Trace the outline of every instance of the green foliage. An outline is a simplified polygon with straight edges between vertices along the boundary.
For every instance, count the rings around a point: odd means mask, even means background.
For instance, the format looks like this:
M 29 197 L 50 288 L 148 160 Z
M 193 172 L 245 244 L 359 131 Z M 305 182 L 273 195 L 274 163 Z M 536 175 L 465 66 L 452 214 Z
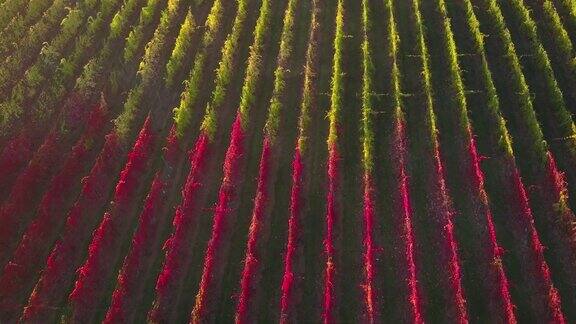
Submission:
M 513 99 L 516 106 L 514 109 L 514 115 L 519 117 L 514 121 L 523 125 L 523 136 L 515 138 L 516 143 L 522 146 L 522 150 L 530 154 L 531 156 L 530 160 L 543 166 L 546 160 L 547 145 L 545 141 L 533 108 L 529 89 L 523 73 L 521 67 L 510 33 L 505 24 L 504 19 L 496 1 L 490 0 L 484 0 L 482 6 L 486 8 L 484 12 L 489 20 L 488 26 L 496 33 L 491 36 L 498 40 L 502 47 L 498 49 L 501 60 L 503 70 L 499 71 L 502 75 L 506 75 L 507 83 L 509 87 L 507 91 L 516 95 L 505 99 Z
M 18 13 L 24 9 L 27 3 L 27 0 L 7 0 L 2 4 L 0 6 L 0 30 L 5 28 L 9 23 L 13 17 L 15 17 Z
M 428 49 L 425 42 L 424 31 L 424 26 L 419 6 L 420 0 L 413 0 L 412 2 L 413 10 L 417 27 L 417 36 L 418 42 L 417 53 L 422 57 L 422 85 L 425 97 L 426 97 L 426 105 L 427 109 L 426 114 L 426 130 L 430 132 L 426 135 L 429 136 L 427 144 L 433 147 L 436 152 L 437 150 L 438 143 L 437 136 L 438 131 L 436 125 L 436 121 L 433 106 L 433 89 L 431 80 L 430 65 L 430 59 Z
M 109 39 L 116 39 L 120 37 L 124 34 L 128 27 L 127 25 L 129 21 L 128 20 L 132 13 L 137 9 L 139 4 L 143 0 L 127 0 L 122 6 L 120 10 L 116 13 L 112 20 L 110 24 L 110 30 Z
M 216 1 L 213 6 L 209 15 L 206 21 L 205 26 L 208 32 L 204 33 L 203 44 L 211 44 L 216 34 L 214 31 L 218 29 L 221 23 L 222 19 L 221 14 L 223 9 L 221 1 Z
M 42 0 L 30 0 L 24 17 L 25 25 L 29 24 L 30 22 L 35 20 L 39 18 L 46 9 L 47 9 L 51 2 L 50 1 Z
M 96 7 L 100 1 L 101 0 L 84 0 L 84 3 L 80 3 L 80 5 L 85 7 L 88 8 L 96 8 Z
M 482 109 L 482 114 L 478 114 L 482 121 L 474 125 L 480 133 L 492 133 L 498 140 L 499 152 L 504 152 L 508 158 L 514 158 L 511 138 L 501 112 L 500 103 L 497 92 L 487 60 L 485 49 L 484 37 L 480 29 L 480 24 L 474 12 L 470 2 L 466 1 L 462 3 L 465 12 L 467 25 L 472 37 L 472 46 L 474 49 L 473 53 L 477 55 L 480 59 L 481 63 L 479 68 L 481 72 L 480 76 L 474 80 L 479 82 L 479 87 L 485 94 L 486 100 L 485 109 Z M 488 126 L 492 131 L 482 130 Z M 490 127 L 495 124 L 494 128 Z
M 343 62 L 344 40 L 344 5 L 343 0 L 338 0 L 336 16 L 336 28 L 334 40 L 334 50 L 333 65 L 331 85 L 331 106 L 328 113 L 329 123 L 329 133 L 327 142 L 329 147 L 336 145 L 338 136 L 338 124 L 340 123 L 342 100 L 344 90 L 343 79 Z
M 6 59 L 5 64 L 0 66 L 0 89 L 5 89 L 14 84 L 17 79 L 13 76 L 18 74 L 23 68 L 25 63 L 31 60 L 43 44 L 43 40 L 48 38 L 52 28 L 58 24 L 66 13 L 66 6 L 67 2 L 64 0 L 56 0 L 54 4 L 46 12 L 43 18 L 33 26 L 30 29 L 27 35 L 20 43 L 17 49 Z
M 37 108 L 34 113 L 34 117 L 37 122 L 40 123 L 46 122 L 49 117 L 50 117 L 54 107 L 64 96 L 68 90 L 65 86 L 62 81 L 59 81 L 44 91 L 39 94 Z
M 118 93 L 119 87 L 120 89 L 121 77 L 121 72 L 118 70 L 113 70 L 108 76 L 109 79 L 108 84 L 110 87 L 110 91 L 113 93 Z
M 0 38 L 3 40 L 0 44 L 0 54 L 5 55 L 7 54 L 17 46 L 17 42 L 22 39 L 28 30 L 23 18 L 21 15 L 15 15 L 10 21 L 8 25 L 5 30 L 0 31 Z
M 116 130 L 121 138 L 126 138 L 131 132 L 136 116 L 140 109 L 140 106 L 144 104 L 143 101 L 145 94 L 159 77 L 158 70 L 163 66 L 160 60 L 165 49 L 167 36 L 175 24 L 177 14 L 183 5 L 181 0 L 171 0 L 168 6 L 164 8 L 161 14 L 163 18 L 157 27 L 151 40 L 146 44 L 145 53 L 139 65 L 138 73 L 140 77 L 140 82 L 131 90 L 125 103 L 124 108 L 119 117 L 115 120 Z M 140 17 L 139 25 L 134 28 L 142 30 L 144 26 L 151 23 L 150 12 Z M 158 2 L 155 0 L 149 0 L 146 10 L 154 10 L 158 9 Z
M 158 73 L 158 67 L 160 58 L 160 54 L 166 42 L 166 38 L 170 30 L 171 22 L 175 20 L 177 12 L 176 10 L 170 11 L 167 8 L 162 11 L 160 22 L 155 32 L 151 41 L 146 44 L 144 55 L 144 59 L 140 63 L 138 73 L 141 76 L 143 83 L 148 84 L 152 78 L 155 78 Z M 177 5 L 181 2 L 178 0 L 172 0 L 171 2 Z
M 77 9 L 74 9 L 69 11 L 68 15 L 62 20 L 60 33 L 58 37 L 66 37 L 67 35 L 71 35 L 75 34 L 80 27 L 84 20 L 86 13 L 81 11 Z
M 91 59 L 84 67 L 82 75 L 76 80 L 76 91 L 83 94 L 91 93 L 90 90 L 96 88 L 96 79 L 99 73 L 99 69 L 94 65 L 97 64 L 96 59 Z
M 191 41 L 196 30 L 195 20 L 190 10 L 188 12 L 184 21 L 184 22 L 181 26 L 179 33 L 176 40 L 174 48 L 166 65 L 166 76 L 165 78 L 167 86 L 173 86 L 175 77 L 183 67 L 183 60 L 185 56 L 189 51 L 192 44 Z
M 143 8 L 140 14 L 140 24 L 146 25 L 151 23 L 159 3 L 159 1 L 157 0 L 148 0 L 148 1 L 147 5 Z
M 538 32 L 541 40 L 548 53 L 554 72 L 557 77 L 558 84 L 564 96 L 566 108 L 573 114 L 576 110 L 576 61 L 574 49 L 572 41 L 563 25 L 560 17 L 551 1 L 546 0 L 541 3 L 538 1 L 531 1 L 535 20 L 538 24 Z
M 0 103 L 0 132 L 5 132 L 7 129 L 7 124 L 8 126 L 10 121 L 16 118 L 20 118 L 23 113 L 22 109 L 11 101 L 10 101 Z
M 151 23 L 153 18 L 156 11 L 159 10 L 160 4 L 159 0 L 148 0 L 147 4 L 142 10 L 140 14 L 139 21 L 137 27 L 131 30 L 126 40 L 124 51 L 124 57 L 125 63 L 135 58 L 135 56 L 143 40 L 145 28 Z M 166 12 L 166 17 L 168 14 Z
M 101 3 L 101 9 L 95 18 L 87 19 L 87 14 L 94 11 L 96 2 L 90 1 L 81 2 L 76 8 L 69 11 L 67 16 L 61 21 L 61 30 L 51 42 L 44 45 L 38 58 L 14 87 L 7 105 L 11 109 L 6 115 L 12 116 L 4 119 L 0 128 L 4 129 L 6 125 L 13 124 L 13 120 L 20 117 L 24 108 L 29 105 L 28 101 L 37 96 L 35 102 L 37 107 L 31 110 L 35 119 L 44 118 L 52 113 L 54 107 L 67 92 L 67 86 L 73 79 L 79 68 L 80 63 L 86 55 L 91 45 L 102 28 L 105 18 L 111 16 L 115 5 L 121 0 L 106 0 Z M 85 20 L 88 24 L 86 31 L 77 37 L 70 55 L 62 57 L 67 45 L 80 29 Z M 14 62 L 18 61 L 21 65 L 26 57 L 14 56 Z M 47 76 L 51 76 L 49 86 L 45 87 Z
M 269 37 L 271 9 L 270 0 L 263 0 L 254 32 L 254 41 L 250 48 L 250 54 L 241 94 L 239 109 L 238 109 L 240 117 L 242 128 L 245 129 L 248 127 L 250 110 L 255 103 L 256 99 L 255 97 L 256 89 L 260 80 L 262 59 L 266 42 Z
M 389 15 L 389 28 L 388 37 L 389 51 L 388 55 L 392 63 L 391 72 L 391 97 L 393 101 L 394 115 L 401 123 L 404 119 L 401 103 L 401 76 L 398 61 L 399 36 L 394 15 L 394 10 L 392 0 L 389 0 L 385 2 L 386 8 Z
M 572 42 L 576 42 L 576 34 L 573 32 L 576 31 L 576 0 L 553 0 L 555 8 L 558 9 L 558 13 L 562 16 L 562 21 L 566 27 L 566 30 L 571 31 L 570 35 Z
M 571 74 L 576 72 L 576 61 L 574 57 L 574 48 L 566 30 L 562 24 L 561 20 L 552 2 L 545 0 L 542 4 L 543 13 L 544 13 L 542 22 L 548 27 L 550 31 L 549 33 L 554 39 L 556 47 L 555 49 L 563 58 L 565 66 L 569 68 Z
M 61 66 L 63 73 L 63 78 L 66 79 L 73 77 L 76 73 L 80 66 L 80 63 L 97 38 L 97 36 L 105 27 L 105 23 L 114 13 L 115 8 L 119 5 L 120 0 L 103 0 L 100 9 L 94 19 L 94 16 L 89 17 L 88 22 L 87 33 L 79 36 L 75 43 L 75 47 L 71 55 L 61 63 L 69 67 Z M 103 47 L 100 51 L 99 56 L 92 58 L 84 67 L 81 74 L 76 81 L 76 91 L 83 94 L 88 98 L 98 92 L 94 89 L 96 85 L 95 78 L 100 75 L 101 70 L 105 65 L 101 63 L 109 57 L 111 52 L 109 46 L 110 40 L 113 39 L 110 33 Z
M 284 18 L 284 23 L 281 38 L 280 48 L 277 67 L 275 74 L 274 87 L 267 119 L 265 126 L 265 131 L 272 145 L 275 142 L 284 105 L 283 100 L 283 96 L 286 86 L 286 79 L 289 74 L 289 63 L 292 55 L 294 43 L 294 26 L 296 10 L 298 4 L 298 0 L 290 0 Z
M 216 117 L 217 111 L 223 103 L 225 98 L 227 89 L 236 66 L 235 61 L 239 47 L 239 40 L 244 30 L 245 23 L 247 16 L 247 11 L 250 1 L 248 0 L 240 0 L 238 6 L 237 12 L 231 32 L 228 34 L 222 49 L 222 57 L 216 72 L 215 87 L 212 93 L 211 101 L 207 104 L 205 116 L 200 128 L 212 139 L 215 134 L 217 126 L 217 118 Z
M 51 5 L 52 1 L 42 0 L 33 0 L 28 3 L 28 6 L 24 15 L 16 14 L 10 21 L 4 30 L 0 29 L 0 38 L 2 41 L 0 44 L 0 54 L 4 54 L 14 49 L 14 47 L 18 45 L 28 31 L 31 24 L 40 18 L 46 9 Z M 7 2 L 3 5 L 9 5 Z
M 118 4 L 116 0 L 102 0 L 101 3 L 99 12 L 97 13 L 97 17 L 102 15 L 109 16 L 115 9 L 117 5 Z
M 510 28 L 517 28 L 515 35 L 521 38 L 518 42 L 529 55 L 523 61 L 530 86 L 535 93 L 533 100 L 535 109 L 541 119 L 532 121 L 538 125 L 540 120 L 546 139 L 553 142 L 552 149 L 558 162 L 558 166 L 565 171 L 570 182 L 574 182 L 576 175 L 573 171 L 576 159 L 576 127 L 573 122 L 571 113 L 567 109 L 564 98 L 556 79 L 548 54 L 544 48 L 538 35 L 536 23 L 522 0 L 511 0 L 500 5 L 510 21 Z M 528 182 L 537 181 L 548 174 L 549 162 L 551 158 L 548 151 L 544 151 L 533 163 L 528 163 L 524 157 L 518 163 Z M 551 42 L 555 39 L 547 39 Z
M 120 13 L 122 12 L 117 12 L 113 18 L 110 24 L 110 36 L 115 38 L 120 36 L 120 31 L 122 28 L 123 23 L 124 25 L 124 21 L 126 18 Z
M 363 0 L 362 3 L 362 66 L 363 68 L 362 81 L 362 137 L 363 159 L 364 171 L 368 173 L 372 172 L 373 164 L 374 136 L 372 119 L 373 111 L 373 97 L 374 87 L 373 82 L 374 70 L 374 65 L 372 59 L 370 37 L 372 18 L 368 0 Z
M 144 87 L 136 87 L 131 89 L 126 100 L 124 104 L 123 110 L 119 117 L 114 121 L 116 128 L 116 132 L 119 134 L 120 138 L 124 138 L 130 133 L 135 115 L 138 112 L 144 92 Z
M 318 38 L 321 33 L 320 29 L 320 25 L 318 21 L 322 6 L 321 0 L 313 0 L 313 8 L 310 33 L 308 42 L 308 46 L 306 54 L 306 63 L 304 71 L 304 81 L 298 126 L 299 130 L 297 146 L 303 155 L 307 148 L 308 132 L 309 134 L 311 119 L 310 112 L 314 107 L 316 102 L 315 85 L 317 81 L 316 72 L 318 59 L 319 61 L 318 48 Z
M 446 6 L 444 0 L 435 0 L 435 5 L 432 11 L 438 12 L 438 16 L 431 18 L 428 24 L 429 28 L 439 32 L 440 36 L 438 44 L 435 44 L 435 40 L 430 39 L 431 48 L 439 48 L 435 53 L 440 55 L 442 63 L 437 61 L 433 66 L 439 70 L 440 79 L 447 83 L 439 88 L 437 98 L 441 105 L 448 105 L 453 111 L 450 115 L 450 119 L 454 121 L 452 128 L 457 137 L 462 138 L 465 143 L 470 142 L 470 123 L 468 118 L 467 105 L 457 51 L 451 26 L 447 14 Z
M 72 76 L 74 72 L 74 68 L 73 64 L 64 58 L 61 59 L 59 68 L 60 70 L 59 72 L 63 75 L 69 77 L 71 77 Z
M 547 53 L 542 45 L 537 33 L 537 27 L 535 22 L 530 15 L 530 13 L 524 5 L 522 0 L 511 0 L 507 3 L 512 6 L 511 11 L 518 22 L 522 22 L 521 29 L 524 35 L 529 41 L 529 46 L 534 59 L 535 68 L 539 70 L 539 77 L 543 78 L 544 83 L 542 95 L 547 99 L 546 107 L 537 106 L 538 112 L 544 116 L 549 115 L 550 121 L 554 126 L 555 132 L 559 136 L 569 138 L 576 135 L 576 127 L 573 122 L 570 112 L 567 110 L 562 93 L 559 87 Z M 575 157 L 576 155 L 576 141 L 570 145 L 566 146 Z
M 3 121 L 6 125 L 0 125 L 2 129 L 11 124 L 13 119 L 23 114 L 16 111 L 24 108 L 25 100 L 34 96 L 38 93 L 38 89 L 46 79 L 47 73 L 55 70 L 59 63 L 64 47 L 68 41 L 73 37 L 75 30 L 82 20 L 81 12 L 77 10 L 72 10 L 68 11 L 68 15 L 62 20 L 61 27 L 61 32 L 48 44 L 44 44 L 36 61 L 24 74 L 24 78 L 18 80 L 14 75 L 18 75 L 23 68 L 27 61 L 31 60 L 35 52 L 33 42 L 43 37 L 47 37 L 52 25 L 56 25 L 60 15 L 66 12 L 63 1 L 57 6 L 52 6 L 46 13 L 44 18 L 37 24 L 33 28 L 28 35 L 30 38 L 26 39 L 24 43 L 25 46 L 20 48 L 7 59 L 8 64 L 3 65 L 0 69 L 0 79 L 2 83 L 1 89 L 9 88 L 17 80 L 18 90 L 13 90 L 9 98 L 11 108 Z M 10 113 L 14 117 L 8 117 Z
M 24 83 L 29 92 L 32 91 L 38 87 L 44 82 L 45 78 L 44 73 L 42 73 L 43 68 L 38 65 L 35 65 L 28 70 L 25 74 L 25 79 Z M 43 67 L 50 68 L 54 68 L 57 66 L 58 62 L 59 53 L 53 51 L 49 48 L 45 48 L 43 52 L 44 55 L 40 58 L 43 60 Z
M 193 68 L 190 77 L 185 84 L 185 90 L 182 94 L 180 103 L 178 108 L 174 109 L 174 117 L 176 124 L 176 128 L 179 136 L 183 136 L 187 128 L 191 124 L 193 114 L 192 110 L 196 102 L 199 91 L 199 87 L 203 79 L 204 71 L 203 71 L 205 63 L 206 57 L 205 53 L 198 53 L 195 59 Z
M 206 29 L 202 43 L 201 51 L 196 56 L 193 67 L 188 80 L 184 91 L 182 94 L 180 103 L 178 107 L 174 109 L 174 117 L 176 125 L 177 134 L 182 137 L 192 121 L 193 109 L 196 103 L 200 85 L 203 79 L 205 63 L 208 49 L 212 44 L 215 36 L 219 31 L 223 15 L 223 9 L 221 0 L 216 0 L 213 4 L 206 23 L 207 31 Z

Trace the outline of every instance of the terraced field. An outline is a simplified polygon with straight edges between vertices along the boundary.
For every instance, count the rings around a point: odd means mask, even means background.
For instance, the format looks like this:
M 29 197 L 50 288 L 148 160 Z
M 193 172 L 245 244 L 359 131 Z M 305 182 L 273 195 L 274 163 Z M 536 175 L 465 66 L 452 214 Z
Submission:
M 0 0 L 0 295 L 0 323 L 320 323 L 576 323 L 576 125 L 576 0 Z

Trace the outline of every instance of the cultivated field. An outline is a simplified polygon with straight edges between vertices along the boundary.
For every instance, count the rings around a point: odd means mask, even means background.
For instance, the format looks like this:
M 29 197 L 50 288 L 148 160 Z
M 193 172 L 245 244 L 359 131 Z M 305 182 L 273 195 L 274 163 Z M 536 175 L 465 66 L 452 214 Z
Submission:
M 454 323 L 576 323 L 576 59 L 576 0 L 0 0 L 0 323 Z

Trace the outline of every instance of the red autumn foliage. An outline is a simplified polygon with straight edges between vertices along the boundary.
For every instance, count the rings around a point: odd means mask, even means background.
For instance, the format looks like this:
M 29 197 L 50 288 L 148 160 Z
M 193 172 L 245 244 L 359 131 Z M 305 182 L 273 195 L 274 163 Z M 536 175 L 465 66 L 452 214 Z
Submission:
M 236 323 L 249 323 L 254 322 L 252 304 L 255 292 L 258 288 L 260 273 L 261 255 L 265 244 L 264 233 L 268 226 L 269 220 L 267 210 L 270 198 L 272 151 L 269 139 L 265 137 L 260 161 L 257 188 L 249 233 L 243 272 L 241 278 L 239 299 L 236 311 Z
M 44 184 L 50 177 L 57 164 L 60 160 L 64 146 L 58 132 L 51 132 L 30 163 L 18 177 L 7 200 L 3 204 L 0 211 L 0 267 L 3 267 L 10 257 L 14 249 L 17 245 L 22 231 L 31 219 L 33 211 Z
M 336 196 L 339 189 L 339 178 L 340 174 L 339 165 L 339 154 L 338 149 L 335 144 L 331 144 L 329 148 L 328 173 L 328 183 L 327 206 L 326 214 L 325 218 L 326 222 L 326 227 L 323 244 L 326 260 L 326 264 L 324 272 L 324 279 L 322 319 L 324 323 L 334 323 L 337 317 L 336 310 L 336 257 L 335 252 L 336 228 L 335 228 L 339 211 L 338 209 Z
M 34 148 L 33 145 L 33 137 L 30 129 L 25 129 L 6 144 L 0 155 L 0 202 L 7 198 L 14 182 L 18 176 L 19 172 L 30 159 L 32 157 Z
M 84 126 L 91 109 L 86 109 L 87 103 L 85 99 L 76 93 L 71 93 L 64 104 L 64 111 L 61 118 L 68 130 L 65 133 L 63 128 L 55 127 L 47 127 L 43 124 L 28 122 L 20 132 L 5 145 L 0 156 L 0 202 L 7 198 L 19 175 L 21 170 L 27 166 L 29 162 L 34 156 L 36 148 L 44 141 L 45 146 L 56 137 L 59 137 L 58 144 L 62 144 L 61 137 L 65 138 L 66 135 L 73 134 Z M 42 159 L 47 159 L 50 157 L 42 157 Z
M 288 222 L 288 236 L 284 261 L 284 272 L 282 280 L 281 293 L 281 304 L 280 319 L 281 323 L 288 323 L 293 316 L 295 309 L 296 298 L 295 295 L 300 283 L 298 277 L 295 273 L 295 264 L 297 264 L 297 259 L 301 257 L 298 252 L 299 247 L 298 245 L 301 232 L 301 221 L 303 206 L 303 177 L 304 167 L 301 156 L 300 149 L 297 147 L 295 151 L 293 161 L 292 184 L 290 200 L 290 214 Z
M 576 272 L 574 271 L 576 262 L 576 217 L 568 205 L 568 191 L 564 176 L 559 170 L 552 153 L 548 151 L 546 170 L 533 189 L 538 200 L 538 205 L 534 207 L 535 220 L 543 241 L 553 256 L 549 259 L 551 269 L 554 274 L 556 284 L 560 290 L 565 314 L 568 319 L 576 315 L 576 297 L 573 293 L 576 289 Z
M 182 191 L 183 202 L 177 207 L 173 221 L 174 232 L 164 245 L 166 252 L 165 260 L 156 284 L 156 298 L 153 306 L 148 315 L 150 321 L 158 323 L 170 321 L 175 304 L 178 298 L 177 290 L 186 276 L 190 263 L 190 247 L 196 235 L 198 215 L 201 207 L 198 201 L 210 153 L 210 140 L 206 133 L 201 133 L 189 155 L 191 167 L 186 182 Z
M 133 214 L 132 210 L 137 202 L 138 189 L 144 179 L 155 145 L 155 135 L 152 130 L 150 116 L 145 122 L 131 151 L 128 156 L 128 160 L 121 173 L 116 187 L 112 205 L 109 211 L 105 214 L 102 222 L 94 234 L 93 239 L 89 246 L 88 258 L 82 267 L 78 269 L 79 275 L 74 288 L 69 298 L 72 306 L 72 320 L 78 322 L 91 321 L 109 281 L 112 276 L 124 238 L 130 227 Z
M 392 194 L 392 206 L 393 227 L 396 234 L 393 238 L 393 242 L 394 247 L 390 249 L 399 277 L 406 279 L 401 281 L 397 293 L 401 296 L 402 302 L 399 304 L 402 320 L 413 323 L 423 323 L 421 311 L 421 303 L 417 279 L 417 270 L 415 262 L 415 242 L 412 221 L 412 210 L 409 192 L 409 183 L 406 171 L 406 138 L 404 121 L 396 118 L 394 131 L 392 135 L 391 148 L 391 158 L 394 176 Z
M 138 226 L 133 238 L 130 250 L 124 261 L 123 266 L 118 276 L 117 285 L 112 297 L 112 301 L 104 322 L 107 323 L 130 322 L 135 311 L 135 307 L 141 300 L 146 277 L 161 246 L 160 235 L 166 221 L 161 213 L 167 205 L 168 188 L 172 186 L 174 179 L 170 172 L 176 167 L 177 161 L 183 152 L 180 147 L 174 124 L 167 138 L 166 146 L 162 149 L 165 162 L 163 169 L 157 172 L 148 195 L 144 204 L 144 208 L 139 217 Z
M 106 136 L 106 142 L 89 175 L 82 180 L 83 186 L 80 196 L 71 210 L 68 214 L 64 231 L 60 239 L 50 253 L 44 270 L 39 281 L 36 285 L 23 314 L 22 320 L 32 322 L 44 321 L 54 319 L 58 313 L 58 309 L 65 299 L 75 278 L 74 273 L 82 261 L 91 234 L 98 221 L 98 216 L 104 206 L 108 202 L 109 192 L 112 188 L 117 168 L 123 159 L 125 150 L 115 132 Z
M 233 125 L 230 143 L 227 150 L 223 168 L 224 176 L 220 187 L 217 204 L 215 208 L 214 221 L 211 237 L 206 250 L 205 258 L 203 268 L 202 277 L 196 299 L 195 305 L 191 315 L 191 322 L 196 323 L 201 323 L 206 321 L 210 321 L 213 316 L 213 308 L 219 293 L 218 289 L 223 271 L 230 237 L 231 227 L 234 223 L 233 203 L 236 201 L 237 193 L 238 181 L 241 175 L 244 150 L 244 141 L 246 134 L 242 128 L 240 119 L 238 115 Z
M 365 294 L 364 299 L 365 314 L 369 323 L 374 323 L 378 315 L 376 300 L 380 297 L 376 295 L 376 289 L 374 281 L 376 276 L 375 261 L 375 253 L 376 245 L 373 238 L 375 234 L 375 214 L 374 187 L 372 177 L 368 174 L 364 174 L 363 214 L 364 226 L 363 240 L 364 250 L 364 271 L 365 279 L 363 289 Z
M 551 203 L 558 203 L 563 198 L 567 199 L 567 193 L 568 191 L 564 175 L 559 171 L 554 158 L 551 152 L 548 152 L 547 157 L 547 170 L 548 172 L 546 181 L 542 181 L 542 187 L 552 189 L 545 191 L 549 194 L 548 199 Z M 561 209 L 560 210 L 560 219 L 557 223 L 557 226 L 560 227 L 566 242 L 566 248 L 573 251 L 576 250 L 576 218 L 571 210 L 567 208 Z
M 422 289 L 422 309 L 425 317 L 429 313 L 439 313 L 445 318 L 455 323 L 466 323 L 468 318 L 462 283 L 462 273 L 458 253 L 458 246 L 454 233 L 454 225 L 452 221 L 454 213 L 445 183 L 445 174 L 439 154 L 439 149 L 436 142 L 432 140 L 432 146 L 419 153 L 426 158 L 411 169 L 415 172 L 420 168 L 420 193 L 412 190 L 412 194 L 420 195 L 418 204 L 420 209 L 414 211 L 417 219 L 414 226 L 415 232 L 415 239 L 418 245 L 417 253 L 418 271 L 418 279 L 424 283 L 425 289 Z
M 482 252 L 475 256 L 481 259 L 476 266 L 481 268 L 480 270 L 485 279 L 485 284 L 489 289 L 489 302 L 488 309 L 494 318 L 498 318 L 508 323 L 515 323 L 514 305 L 512 303 L 509 288 L 508 280 L 502 266 L 494 266 L 501 263 L 502 249 L 498 244 L 492 213 L 489 208 L 486 193 L 484 190 L 484 176 L 480 166 L 478 152 L 474 138 L 471 135 L 467 155 L 469 156 L 468 165 L 464 165 L 470 185 L 467 189 L 472 197 L 476 199 L 476 212 L 471 216 L 476 218 L 473 222 L 487 227 L 488 235 L 484 235 L 481 239 Z
M 163 155 L 165 160 L 168 165 L 174 165 L 176 162 L 179 156 L 183 153 L 180 147 L 180 142 L 177 135 L 175 124 L 171 128 L 169 134 L 167 138 L 167 142 L 163 150 Z
M 102 135 L 103 125 L 106 121 L 106 109 L 105 105 L 99 105 L 92 111 L 87 128 L 82 136 L 72 149 L 72 153 L 66 160 L 60 173 L 54 177 L 39 206 L 36 218 L 24 234 L 21 242 L 15 251 L 10 263 L 5 267 L 0 280 L 0 305 L 0 309 L 13 309 L 13 316 L 22 310 L 22 304 L 35 283 L 34 279 L 43 264 L 64 221 L 65 213 L 71 205 L 70 197 L 79 184 L 81 175 L 85 172 L 86 165 L 90 165 L 96 151 L 94 143 Z
M 159 229 L 159 217 L 158 213 L 162 208 L 167 184 L 161 180 L 159 176 L 156 176 L 152 185 L 151 190 L 146 199 L 144 209 L 141 213 L 137 231 L 133 238 L 129 254 L 125 258 L 124 263 L 117 280 L 118 284 L 113 294 L 110 308 L 108 310 L 104 323 L 109 323 L 128 322 L 133 314 L 135 305 L 137 305 L 140 299 L 142 291 L 142 281 L 140 281 L 143 272 L 150 268 L 151 256 L 154 251 L 153 245 L 157 240 Z
M 447 297 L 448 304 L 446 306 L 446 310 L 456 323 L 467 323 L 467 312 L 461 280 L 461 270 L 457 251 L 458 249 L 454 234 L 454 228 L 452 220 L 453 211 L 448 204 L 448 196 L 444 180 L 444 173 L 437 148 L 434 155 L 435 169 L 432 175 L 433 184 L 429 191 L 432 200 L 431 211 L 433 222 L 440 227 L 433 230 L 439 232 L 439 243 L 441 263 L 445 268 L 447 274 L 444 278 L 448 281 L 439 284 L 444 286 L 444 293 Z
M 89 112 L 98 109 L 99 104 L 95 105 L 93 109 L 88 109 L 82 101 L 73 96 L 69 101 L 68 110 L 75 110 L 75 114 L 66 116 L 66 128 L 58 127 L 53 128 L 44 139 L 43 143 L 27 165 L 17 177 L 14 182 L 9 196 L 0 210 L 0 255 L 0 267 L 3 267 L 18 244 L 21 233 L 31 220 L 34 212 L 45 188 L 54 175 L 60 168 L 62 157 L 66 157 L 67 150 L 72 146 L 70 142 L 85 124 Z M 40 140 L 42 131 L 30 130 L 23 134 L 36 134 L 37 140 L 29 137 L 31 147 Z
M 518 171 L 511 161 L 505 171 L 505 183 L 509 184 L 505 191 L 506 195 L 500 198 L 508 202 L 508 206 L 511 210 L 509 217 L 505 219 L 507 227 L 510 233 L 510 241 L 513 245 L 513 252 L 518 260 L 520 281 L 516 288 L 529 297 L 524 300 L 531 313 L 530 317 L 542 322 L 550 322 L 563 323 L 564 319 L 561 309 L 561 302 L 557 290 L 553 287 L 548 266 L 544 258 L 544 248 L 541 243 L 537 232 L 534 226 L 534 220 L 526 192 Z

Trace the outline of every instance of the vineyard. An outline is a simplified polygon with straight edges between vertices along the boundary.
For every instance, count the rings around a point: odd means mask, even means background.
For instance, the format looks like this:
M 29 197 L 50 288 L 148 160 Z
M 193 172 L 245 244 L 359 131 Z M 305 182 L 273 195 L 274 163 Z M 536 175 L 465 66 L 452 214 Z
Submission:
M 522 323 L 576 323 L 576 3 L 572 0 L 0 0 L 0 323 Z

